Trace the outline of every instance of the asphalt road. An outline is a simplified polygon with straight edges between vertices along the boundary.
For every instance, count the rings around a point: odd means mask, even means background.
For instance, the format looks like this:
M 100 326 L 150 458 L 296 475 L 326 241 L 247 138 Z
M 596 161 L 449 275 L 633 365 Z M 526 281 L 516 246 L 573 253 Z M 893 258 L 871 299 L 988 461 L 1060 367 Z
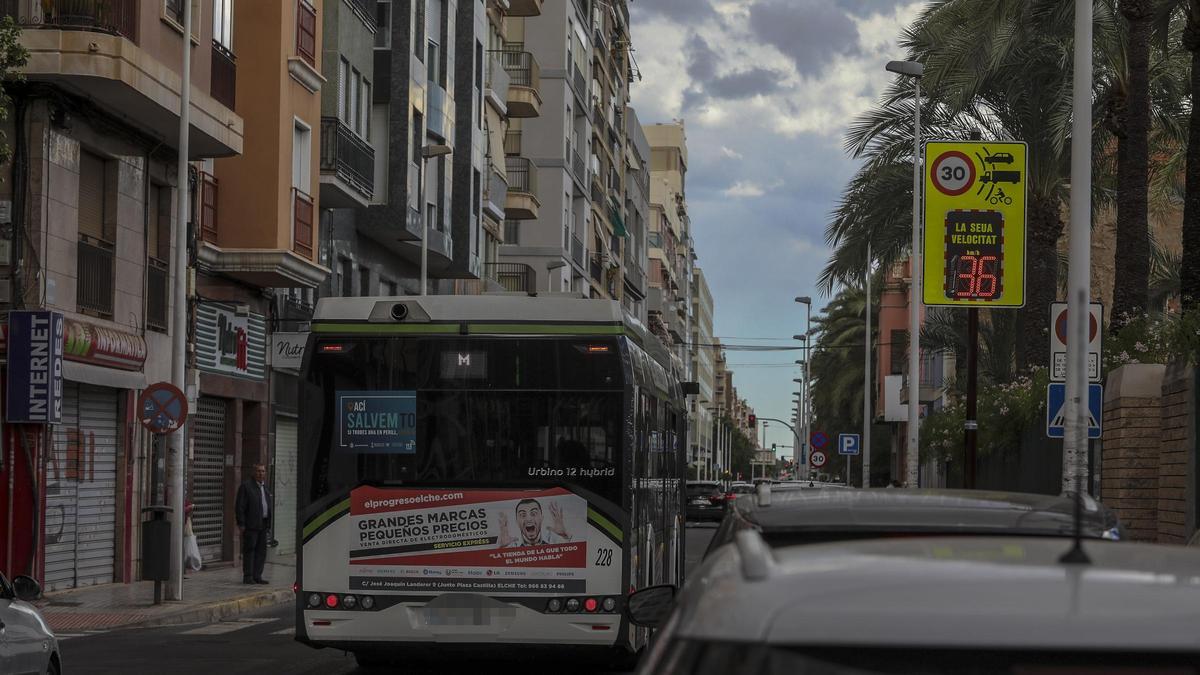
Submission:
M 326 675 L 366 674 L 356 666 L 353 656 L 334 650 L 314 650 L 294 642 L 291 605 L 281 605 L 244 615 L 235 620 L 205 625 L 198 624 L 145 629 L 129 629 L 65 638 L 62 645 L 65 674 L 164 673 L 171 675 L 265 675 L 269 674 Z M 510 670 L 525 675 L 580 674 L 579 664 L 522 663 L 499 669 L 496 663 L 474 663 L 460 662 L 423 670 L 408 665 L 395 671 L 413 675 L 425 672 L 446 675 L 481 672 L 496 674 Z M 709 543 L 715 524 L 688 526 L 686 564 L 690 573 Z

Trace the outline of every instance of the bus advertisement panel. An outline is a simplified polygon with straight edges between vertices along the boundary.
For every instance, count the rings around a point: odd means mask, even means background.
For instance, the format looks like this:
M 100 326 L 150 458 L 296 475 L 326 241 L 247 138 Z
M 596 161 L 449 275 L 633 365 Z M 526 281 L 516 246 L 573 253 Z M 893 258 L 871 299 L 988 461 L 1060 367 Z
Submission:
M 586 500 L 561 487 L 535 490 L 386 489 L 364 486 L 352 490 L 350 504 L 349 589 L 359 592 L 450 592 L 586 594 L 589 548 Z

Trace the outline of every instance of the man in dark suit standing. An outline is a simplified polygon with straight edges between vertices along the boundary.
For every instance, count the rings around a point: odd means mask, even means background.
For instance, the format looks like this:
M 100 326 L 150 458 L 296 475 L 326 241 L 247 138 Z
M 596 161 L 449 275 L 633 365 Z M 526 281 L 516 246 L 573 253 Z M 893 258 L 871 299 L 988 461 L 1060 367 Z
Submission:
M 236 495 L 235 514 L 238 529 L 242 542 L 243 584 L 265 584 L 270 583 L 262 578 L 265 563 L 272 498 L 265 486 L 266 468 L 264 464 L 254 464 L 253 469 L 253 478 L 243 481 Z

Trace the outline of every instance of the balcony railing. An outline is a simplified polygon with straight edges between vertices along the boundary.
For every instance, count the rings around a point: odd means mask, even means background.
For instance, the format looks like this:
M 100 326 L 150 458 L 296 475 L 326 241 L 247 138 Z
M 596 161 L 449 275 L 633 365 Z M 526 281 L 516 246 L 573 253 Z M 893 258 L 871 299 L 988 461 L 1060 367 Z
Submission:
M 530 52 L 505 49 L 490 52 L 498 59 L 510 78 L 510 86 L 521 86 L 536 89 L 540 88 L 540 67 L 537 61 Z
M 236 61 L 234 55 L 214 41 L 212 52 L 210 95 L 231 110 L 235 109 L 236 95 Z
M 313 221 L 313 201 L 310 196 L 297 188 L 293 188 L 294 199 L 293 230 L 293 251 L 311 260 L 313 256 L 313 236 L 314 232 Z
M 586 167 L 582 158 L 577 150 L 572 150 L 572 168 L 575 176 L 579 181 L 586 183 L 587 179 Z
M 582 268 L 584 264 L 584 257 L 583 242 L 578 237 L 573 235 L 572 237 L 571 252 L 573 261 Z
M 506 172 L 509 192 L 524 193 L 537 196 L 537 175 L 536 168 L 530 159 L 522 157 L 506 157 Z
M 219 186 L 216 177 L 206 172 L 200 172 L 200 207 L 201 239 L 214 244 L 218 243 L 218 202 Z
M 500 284 L 507 292 L 536 292 L 536 274 L 533 268 L 523 263 L 484 263 L 484 275 Z
M 627 252 L 624 269 L 626 282 L 640 291 L 645 292 L 645 273 L 641 267 L 633 262 Z
M 150 257 L 147 261 L 147 283 L 146 298 L 147 312 L 146 319 L 147 327 L 151 329 L 166 332 L 168 328 L 168 291 L 169 267 L 166 262 Z
M 24 28 L 43 28 L 65 30 L 78 30 L 108 33 L 124 37 L 137 43 L 138 0 L 41 0 L 37 3 L 26 0 L 0 0 L 0 16 L 11 16 L 15 23 Z
M 603 282 L 603 265 L 602 258 L 600 253 L 595 253 L 590 256 L 589 265 L 591 276 L 596 282 L 601 283 Z
M 506 177 L 501 175 L 490 167 L 486 172 L 488 175 L 488 179 L 484 202 L 497 213 L 502 218 L 505 210 L 508 187 Z
M 375 159 L 373 147 L 357 136 L 349 127 L 336 117 L 321 117 L 321 143 L 320 172 L 334 174 L 351 184 L 368 199 L 373 196 Z
M 575 93 L 579 96 L 581 100 L 586 100 L 587 87 L 585 78 L 578 66 L 579 65 L 572 63 L 573 81 Z
M 361 13 L 365 17 L 369 17 L 373 22 L 375 15 L 375 2 L 372 0 L 349 0 L 353 8 Z
M 315 37 L 316 29 L 316 9 L 306 0 L 297 0 L 297 15 L 296 48 L 298 54 L 311 66 L 315 67 L 316 45 Z
M 520 155 L 522 148 L 522 132 L 519 130 L 507 130 L 504 140 L 504 151 L 506 155 Z
M 114 291 L 114 260 L 115 244 L 82 234 L 79 235 L 77 260 L 77 304 L 80 311 L 111 319 L 113 315 Z

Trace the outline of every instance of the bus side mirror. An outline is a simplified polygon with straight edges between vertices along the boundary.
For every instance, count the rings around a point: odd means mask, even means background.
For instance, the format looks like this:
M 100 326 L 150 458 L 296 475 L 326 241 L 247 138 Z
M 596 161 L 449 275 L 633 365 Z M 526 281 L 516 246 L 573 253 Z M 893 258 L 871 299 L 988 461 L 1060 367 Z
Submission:
M 673 584 L 651 586 L 637 591 L 628 596 L 625 611 L 627 617 L 632 624 L 643 627 L 658 628 L 668 616 L 673 605 L 677 589 Z

